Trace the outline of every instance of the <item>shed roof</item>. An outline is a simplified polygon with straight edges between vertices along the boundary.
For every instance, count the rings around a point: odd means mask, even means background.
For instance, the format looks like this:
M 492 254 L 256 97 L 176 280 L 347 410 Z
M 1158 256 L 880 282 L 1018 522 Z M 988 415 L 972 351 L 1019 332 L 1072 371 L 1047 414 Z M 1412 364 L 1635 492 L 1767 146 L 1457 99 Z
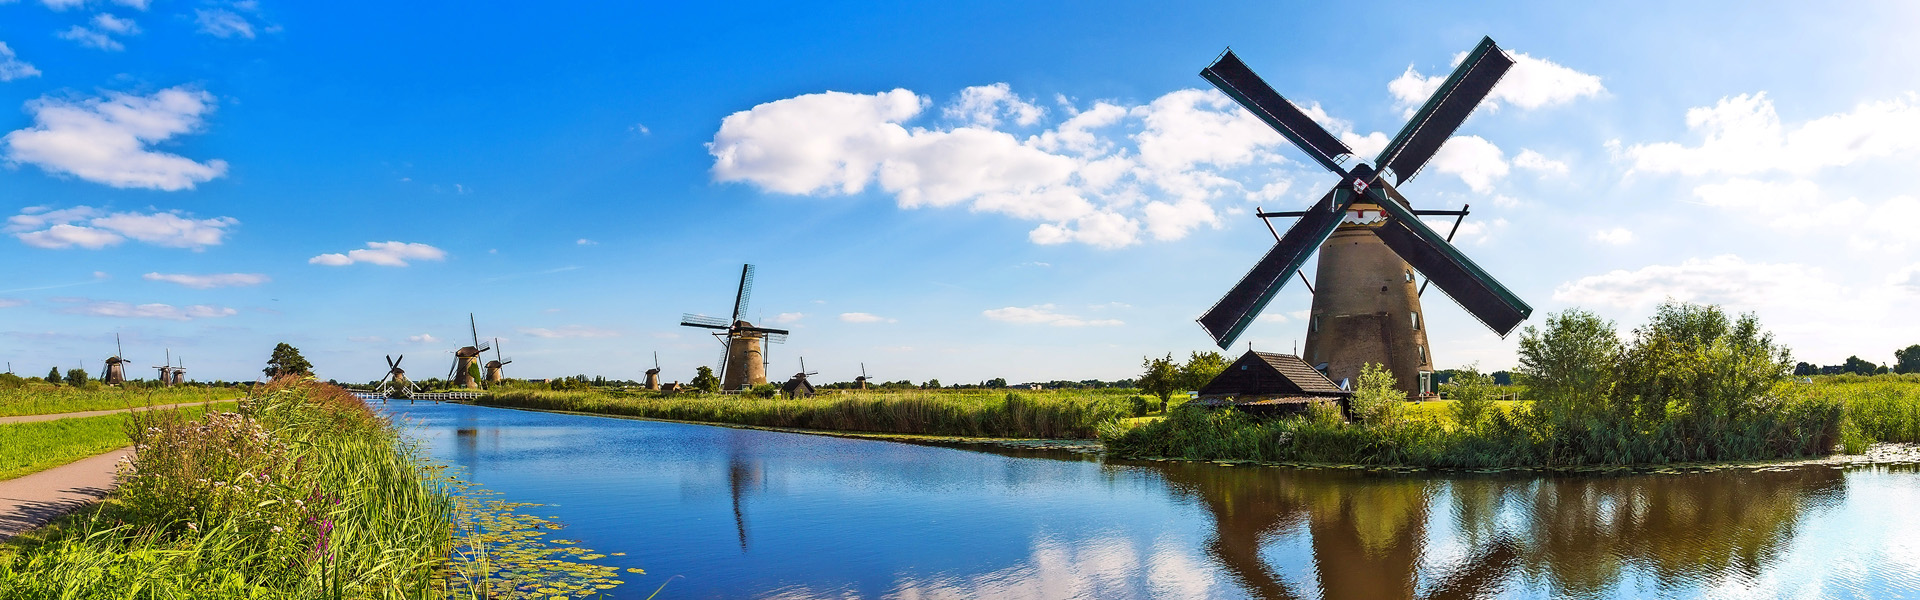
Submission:
M 1250 350 L 1234 362 L 1199 391 L 1199 396 L 1284 395 L 1325 396 L 1336 397 L 1352 394 L 1341 389 L 1325 376 L 1296 356 L 1283 354 L 1256 352 Z

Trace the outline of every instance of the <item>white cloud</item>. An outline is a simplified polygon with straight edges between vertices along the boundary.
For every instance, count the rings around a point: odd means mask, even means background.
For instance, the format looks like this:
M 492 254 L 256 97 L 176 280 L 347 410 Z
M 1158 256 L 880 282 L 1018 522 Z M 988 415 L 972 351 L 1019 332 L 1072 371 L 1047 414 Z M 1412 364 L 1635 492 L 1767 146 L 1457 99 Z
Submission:
M 1592 239 L 1599 242 L 1616 245 L 1624 245 L 1632 242 L 1634 238 L 1633 232 L 1624 228 L 1616 227 L 1614 228 L 1600 230 L 1593 232 Z
M 222 287 L 240 287 L 258 285 L 268 282 L 270 278 L 264 274 L 248 273 L 232 273 L 199 275 L 183 274 L 167 274 L 151 272 L 142 276 L 144 280 L 169 282 L 196 289 L 206 289 Z
M 586 246 L 595 245 L 599 245 L 599 242 L 584 238 L 576 239 L 576 245 Z
M 445 251 L 427 244 L 389 241 L 387 242 L 367 242 L 368 248 L 352 250 L 344 254 L 332 253 L 319 255 L 310 259 L 308 263 L 329 266 L 343 266 L 359 263 L 365 263 L 393 267 L 409 267 L 409 260 L 442 261 L 446 255 Z
M 804 314 L 797 312 L 787 312 L 781 313 L 767 320 L 771 323 L 776 324 L 786 324 L 795 323 L 804 318 Z
M 1820 297 L 1837 301 L 1845 295 L 1841 288 L 1828 282 L 1818 269 L 1796 264 L 1749 263 L 1737 255 L 1728 254 L 1705 259 L 1689 259 L 1678 265 L 1652 265 L 1633 271 L 1615 270 L 1605 274 L 1589 276 L 1557 286 L 1552 296 L 1555 300 L 1578 304 L 1596 304 L 1630 308 L 1650 306 L 1669 298 L 1685 302 L 1720 304 L 1742 309 L 1768 304 L 1815 305 Z
M 78 298 L 78 303 L 62 310 L 71 314 L 128 318 L 148 318 L 183 321 L 210 318 L 220 318 L 239 314 L 236 309 L 207 305 L 192 305 L 181 307 L 158 303 L 134 305 L 129 303 L 113 301 L 89 301 Z
M 1496 218 L 1490 221 L 1467 220 L 1461 222 L 1455 230 L 1455 220 L 1439 218 L 1422 218 L 1423 222 L 1430 228 L 1444 236 L 1445 232 L 1453 231 L 1453 244 L 1457 246 L 1468 245 L 1483 245 L 1492 239 L 1495 234 L 1507 228 L 1510 222 L 1503 218 Z
M 42 4 L 55 11 L 62 11 L 72 8 L 79 8 L 88 4 L 89 0 L 42 0 Z M 147 10 L 150 5 L 150 0 L 112 0 L 110 3 L 143 11 Z M 0 2 L 1 5 L 7 2 Z
M 1886 253 L 1902 252 L 1916 240 L 1907 224 L 1920 220 L 1920 201 L 1910 196 L 1894 196 L 1872 201 L 1850 198 L 1831 198 L 1816 184 L 1808 180 L 1766 181 L 1736 177 L 1723 182 L 1697 186 L 1693 191 L 1702 204 L 1727 211 L 1734 218 L 1760 222 L 1779 231 L 1801 235 L 1815 235 L 1845 240 L 1856 250 Z
M 0 308 L 9 308 L 21 306 L 28 304 L 27 300 L 15 298 L 0 298 Z
M 849 312 L 839 315 L 839 319 L 844 322 L 853 323 L 892 323 L 897 322 L 897 319 L 889 318 L 862 312 Z
M 416 335 L 408 336 L 407 341 L 414 343 L 419 343 L 423 344 L 440 342 L 441 340 L 429 334 L 420 334 Z
M 949 118 L 989 128 L 999 126 L 1001 116 L 1008 117 L 1021 126 L 1031 126 L 1045 114 L 1045 109 L 1016 96 L 1007 83 L 996 83 L 991 85 L 969 87 L 962 90 L 959 98 L 945 109 L 945 115 Z
M 982 311 L 983 315 L 991 320 L 1020 324 L 1045 324 L 1059 327 L 1116 326 L 1124 325 L 1122 321 L 1111 319 L 1086 319 L 1058 312 L 1054 304 L 1043 304 L 1026 307 L 1007 307 Z
M 1536 58 L 1524 53 L 1508 51 L 1515 63 L 1485 99 L 1490 108 L 1504 102 L 1522 109 L 1532 109 L 1567 103 L 1583 97 L 1596 96 L 1605 91 L 1599 77 L 1574 70 L 1546 59 Z M 1410 114 L 1418 107 L 1424 104 L 1445 80 L 1448 74 L 1444 72 L 1427 78 L 1410 65 L 1402 75 L 1389 83 L 1389 92 Z M 1457 65 L 1467 54 L 1463 52 L 1454 57 L 1453 64 Z
M 541 338 L 556 339 L 607 338 L 618 337 L 619 333 L 615 331 L 578 325 L 568 325 L 557 328 L 521 328 L 517 330 L 522 333 Z
M 221 8 L 197 9 L 195 21 L 199 32 L 221 38 L 238 38 L 254 39 L 256 35 L 252 24 L 240 14 Z
M 1447 140 L 1432 158 L 1429 167 L 1437 171 L 1456 175 L 1476 193 L 1490 193 L 1494 181 L 1504 177 L 1509 171 L 1503 152 L 1491 142 L 1477 136 L 1457 136 Z
M 1851 112 L 1823 116 L 1790 129 L 1781 122 L 1766 92 L 1721 99 L 1715 106 L 1690 108 L 1685 116 L 1689 130 L 1703 136 L 1698 146 L 1686 146 L 1676 142 L 1636 144 L 1621 150 L 1618 143 L 1609 144 L 1630 166 L 1630 172 L 1677 173 L 1692 175 L 1719 173 L 1739 175 L 1776 171 L 1803 175 L 1825 168 L 1848 165 L 1865 159 L 1911 156 L 1920 146 L 1920 94 L 1910 93 L 1898 99 L 1858 104 Z
M 0 140 L 5 147 L 5 157 L 9 162 L 33 164 L 51 173 L 66 174 L 118 188 L 142 188 L 172 191 L 186 189 L 226 174 L 227 162 L 216 159 L 201 163 L 181 156 L 152 150 L 148 146 L 201 128 L 204 116 L 215 108 L 212 94 L 183 85 L 143 96 L 111 92 L 107 97 L 73 101 L 43 97 L 25 104 L 36 122 L 30 128 L 13 131 Z
M 77 42 L 82 46 L 111 51 L 124 50 L 124 45 L 113 36 L 129 36 L 141 33 L 140 29 L 131 19 L 122 19 L 106 13 L 99 13 L 90 22 L 90 26 L 76 25 L 57 35 L 61 38 Z
M 1515 157 L 1512 163 L 1514 167 L 1539 172 L 1543 174 L 1564 175 L 1569 172 L 1569 166 L 1564 162 L 1551 159 L 1533 150 L 1523 148 L 1519 154 Z
M 42 248 L 57 249 L 77 247 L 96 249 L 118 244 L 128 238 L 153 245 L 201 250 L 208 246 L 220 245 L 231 227 L 240 223 L 231 217 L 197 219 L 179 211 L 147 213 L 127 212 L 108 213 L 88 206 L 78 206 L 69 209 L 48 210 L 44 207 L 23 208 L 22 213 L 8 219 L 5 230 L 29 245 Z
M 1899 270 L 1888 277 L 1888 282 L 1898 288 L 1902 288 L 1913 293 L 1920 294 L 1920 262 Z
M 41 72 L 31 64 L 18 59 L 14 51 L 5 42 L 0 42 L 0 82 L 4 82 L 39 76 Z

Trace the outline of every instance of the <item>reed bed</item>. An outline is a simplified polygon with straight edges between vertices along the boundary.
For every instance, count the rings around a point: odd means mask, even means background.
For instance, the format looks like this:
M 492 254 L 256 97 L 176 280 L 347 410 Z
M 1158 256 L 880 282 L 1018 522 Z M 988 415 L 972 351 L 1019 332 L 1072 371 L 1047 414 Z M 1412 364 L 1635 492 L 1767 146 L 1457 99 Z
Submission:
M 1073 390 L 1039 391 L 968 390 L 860 391 L 827 391 L 810 398 L 756 398 L 738 395 L 507 390 L 492 392 L 477 400 L 478 404 L 676 420 L 772 427 L 878 433 L 1010 438 L 1088 439 L 1096 437 L 1101 423 L 1137 415 L 1146 402 L 1132 390 Z
M 71 418 L 48 421 L 0 425 L 0 480 L 10 479 L 72 462 L 129 445 L 130 441 L 126 426 L 128 414 L 112 414 L 93 417 Z M 219 403 L 177 409 L 193 416 L 211 410 L 233 409 L 235 403 Z
M 235 399 L 243 394 L 240 390 L 192 385 L 177 387 L 133 387 L 125 388 L 92 384 L 83 388 L 51 384 L 34 380 L 27 380 L 16 385 L 0 385 L 0 416 L 15 416 L 118 409 Z

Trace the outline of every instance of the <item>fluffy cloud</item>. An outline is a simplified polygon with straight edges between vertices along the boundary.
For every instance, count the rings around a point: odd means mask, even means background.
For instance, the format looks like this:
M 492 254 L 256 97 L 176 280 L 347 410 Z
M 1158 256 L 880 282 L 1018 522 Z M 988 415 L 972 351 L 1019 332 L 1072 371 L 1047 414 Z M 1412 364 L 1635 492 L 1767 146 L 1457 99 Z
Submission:
M 40 76 L 41 72 L 31 64 L 19 59 L 13 50 L 5 42 L 0 42 L 0 82 Z
M 221 38 L 236 38 L 255 39 L 254 27 L 246 18 L 232 11 L 220 8 L 211 9 L 195 9 L 195 21 L 199 32 Z
M 990 128 L 998 126 L 1002 117 L 1007 117 L 1020 126 L 1031 126 L 1044 116 L 1046 110 L 1017 96 L 1005 82 L 989 85 L 964 88 L 958 99 L 945 109 L 945 115 L 953 119 Z
M 118 188 L 142 188 L 172 191 L 186 189 L 226 174 L 227 162 L 216 159 L 202 163 L 177 155 L 150 150 L 149 146 L 201 128 L 204 116 L 215 108 L 213 95 L 184 85 L 143 96 L 111 92 L 107 97 L 73 101 L 43 97 L 26 104 L 34 119 L 34 126 L 8 133 L 0 142 L 8 162 L 33 164 L 51 173 L 66 174 Z
M 804 318 L 804 314 L 797 312 L 785 312 L 768 319 L 769 322 L 775 324 L 786 324 L 795 323 Z
M 892 323 L 897 322 L 897 319 L 889 318 L 862 312 L 849 312 L 839 315 L 839 319 L 844 322 L 853 323 Z
M 141 33 L 140 27 L 129 19 L 122 19 L 106 13 L 99 13 L 86 25 L 75 25 L 57 35 L 61 38 L 76 42 L 86 47 L 112 51 L 124 50 L 124 45 L 114 36 L 129 36 Z
M 1567 103 L 1580 98 L 1599 95 L 1605 91 L 1599 77 L 1574 70 L 1545 59 L 1536 58 L 1524 53 L 1508 51 L 1515 63 L 1490 93 L 1487 99 L 1491 107 L 1503 102 L 1526 110 Z M 1447 72 L 1425 77 L 1410 65 L 1402 75 L 1389 83 L 1388 90 L 1406 109 L 1409 115 L 1418 107 L 1424 104 L 1446 79 Z M 1454 57 L 1453 64 L 1457 65 L 1467 54 L 1463 52 Z
M 1477 136 L 1459 136 L 1448 139 L 1436 153 L 1428 166 L 1436 171 L 1456 175 L 1476 193 L 1489 193 L 1495 181 L 1505 176 L 1509 171 L 1503 152 L 1491 142 Z
M 84 315 L 129 318 L 146 318 L 185 321 L 195 319 L 220 318 L 238 314 L 237 309 L 207 305 L 192 305 L 181 307 L 158 303 L 136 305 L 124 302 L 110 301 L 90 301 L 82 299 L 70 299 L 66 302 L 70 305 L 62 312 Z
M 605 338 L 618 337 L 619 333 L 615 331 L 578 325 L 568 325 L 557 328 L 521 328 L 517 330 L 522 333 L 539 338 L 554 339 Z
M 1054 304 L 1043 304 L 1026 307 L 1007 307 L 982 311 L 983 315 L 990 320 L 1020 324 L 1042 324 L 1060 327 L 1114 326 L 1124 325 L 1122 321 L 1111 319 L 1086 319 L 1058 312 Z
M 1627 244 L 1632 242 L 1634 238 L 1633 232 L 1625 228 L 1615 227 L 1615 228 L 1599 230 L 1594 232 L 1592 236 L 1593 240 L 1608 244 L 1621 245 Z
M 1834 306 L 1844 305 L 1845 290 L 1829 283 L 1819 270 L 1799 264 L 1750 263 L 1735 255 L 1722 255 L 1706 259 L 1689 259 L 1678 265 L 1651 265 L 1634 271 L 1618 270 L 1582 278 L 1557 287 L 1553 294 L 1555 300 L 1579 304 L 1596 304 L 1620 307 L 1646 307 L 1668 299 L 1686 302 L 1722 304 L 1739 310 L 1761 305 L 1780 305 L 1807 306 L 1819 304 L 1823 299 L 1835 301 Z
M 1616 156 L 1630 164 L 1630 172 L 1699 174 L 1714 173 L 1740 175 L 1775 171 L 1803 175 L 1825 168 L 1848 165 L 1863 159 L 1910 156 L 1920 148 L 1920 95 L 1911 93 L 1897 99 L 1859 104 L 1850 112 L 1824 116 L 1788 129 L 1780 120 L 1766 92 L 1721 99 L 1715 106 L 1691 108 L 1685 115 L 1688 129 L 1703 136 L 1699 146 L 1687 146 L 1677 142 L 1637 144 L 1621 149 L 1617 141 L 1609 144 Z
M 42 0 L 42 4 L 55 11 L 62 11 L 72 8 L 79 8 L 88 4 L 90 0 Z M 112 0 L 110 3 L 143 11 L 149 8 L 150 0 Z
M 576 240 L 576 245 L 585 246 L 599 245 L 599 242 L 585 238 L 581 238 Z
M 429 334 L 421 334 L 417 335 L 408 336 L 407 340 L 410 342 L 423 344 L 440 342 L 441 340 Z
M 225 217 L 198 219 L 180 211 L 147 213 L 129 212 L 110 213 L 87 206 L 78 206 L 69 209 L 50 210 L 45 207 L 30 207 L 8 220 L 4 230 L 29 245 L 42 248 L 61 249 L 77 247 L 95 249 L 118 244 L 129 238 L 156 246 L 200 249 L 221 244 L 230 227 L 239 223 L 236 219 Z
M 1807 180 L 1769 181 L 1736 177 L 1724 182 L 1699 185 L 1693 191 L 1704 205 L 1725 210 L 1733 218 L 1760 222 L 1782 232 L 1805 235 L 1817 235 L 1847 240 L 1851 248 L 1864 251 L 1900 252 L 1916 241 L 1908 224 L 1920 219 L 1920 201 L 1910 196 L 1895 196 L 1882 199 L 1834 198 L 1828 196 L 1819 185 Z
M 1531 149 L 1522 149 L 1520 153 L 1515 157 L 1512 163 L 1514 167 L 1538 172 L 1543 174 L 1566 175 L 1569 171 L 1569 166 L 1564 162 L 1551 159 Z
M 167 274 L 151 272 L 142 276 L 144 280 L 169 282 L 196 289 L 206 289 L 222 287 L 240 287 L 257 285 L 271 281 L 265 274 L 242 273 L 209 274 L 203 275 L 181 274 Z
M 393 267 L 409 267 L 409 260 L 442 261 L 446 255 L 445 251 L 427 244 L 389 241 L 387 242 L 367 242 L 367 248 L 352 250 L 344 254 L 336 253 L 323 254 L 310 258 L 308 263 L 329 266 L 345 266 L 357 263 L 365 263 Z

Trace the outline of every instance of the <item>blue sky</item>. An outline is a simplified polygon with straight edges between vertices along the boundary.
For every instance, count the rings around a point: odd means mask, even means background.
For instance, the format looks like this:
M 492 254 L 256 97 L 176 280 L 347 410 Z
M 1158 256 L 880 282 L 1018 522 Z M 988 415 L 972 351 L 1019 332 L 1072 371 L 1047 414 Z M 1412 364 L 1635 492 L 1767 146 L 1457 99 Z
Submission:
M 1920 207 L 1904 180 L 1920 160 L 1920 10 L 1904 4 L 1702 3 L 1590 7 L 1221 4 L 1192 10 L 1149 3 L 1066 4 L 618 6 L 14 0 L 0 10 L 0 209 L 7 220 L 0 244 L 0 353 L 21 373 L 100 364 L 118 331 L 136 363 L 157 364 L 165 348 L 183 356 L 194 378 L 254 379 L 274 342 L 298 345 L 325 377 L 369 381 L 384 372 L 380 354 L 405 354 L 414 374 L 438 374 L 476 312 L 482 336 L 501 338 L 515 377 L 589 373 L 637 379 L 657 350 L 670 381 L 718 358 L 718 343 L 676 323 L 681 312 L 726 313 L 741 262 L 759 267 L 750 321 L 792 328 L 791 342 L 772 348 L 773 373 L 792 372 L 800 355 L 827 380 L 851 379 L 863 361 L 878 378 L 949 381 L 1131 377 L 1143 355 L 1208 348 L 1194 321 L 1272 242 L 1252 210 L 1302 207 L 1333 179 L 1214 92 L 1195 73 L 1228 45 L 1279 90 L 1362 147 L 1393 131 L 1455 57 L 1489 34 L 1522 63 L 1405 193 L 1422 209 L 1474 205 L 1459 245 L 1542 314 L 1579 305 L 1631 327 L 1666 296 L 1753 311 L 1803 360 L 1833 364 L 1854 353 L 1879 362 L 1920 337 L 1909 316 L 1920 310 Z M 1437 292 L 1425 298 L 1438 365 L 1509 368 L 1517 335 L 1502 341 Z M 1285 352 L 1303 337 L 1307 292 L 1290 285 L 1242 341 Z

